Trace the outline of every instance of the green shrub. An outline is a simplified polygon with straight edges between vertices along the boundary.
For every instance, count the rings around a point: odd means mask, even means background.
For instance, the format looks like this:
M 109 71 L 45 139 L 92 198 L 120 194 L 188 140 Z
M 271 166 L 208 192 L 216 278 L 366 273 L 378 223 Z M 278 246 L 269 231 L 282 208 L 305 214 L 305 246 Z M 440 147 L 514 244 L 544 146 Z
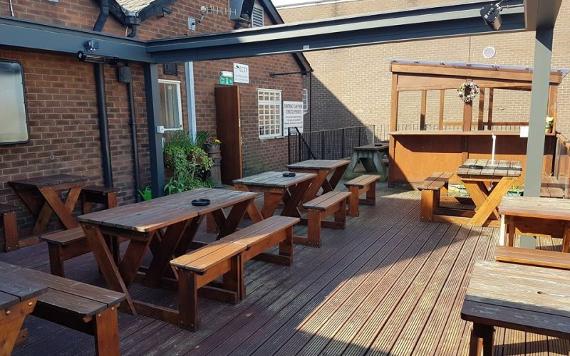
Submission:
M 205 151 L 188 137 L 184 131 L 178 131 L 170 137 L 164 147 L 165 163 L 166 167 L 172 170 L 172 176 L 165 187 L 165 193 L 171 194 L 185 191 L 200 187 L 205 187 L 209 186 L 207 179 L 209 171 L 214 162 L 210 159 Z

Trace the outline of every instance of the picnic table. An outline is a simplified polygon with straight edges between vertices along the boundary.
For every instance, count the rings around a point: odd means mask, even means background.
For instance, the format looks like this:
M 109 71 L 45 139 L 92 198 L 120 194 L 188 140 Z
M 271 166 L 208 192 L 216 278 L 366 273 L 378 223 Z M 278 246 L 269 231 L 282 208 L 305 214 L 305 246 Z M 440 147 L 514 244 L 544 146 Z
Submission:
M 46 231 L 50 220 L 53 214 L 58 218 L 66 229 L 70 229 L 80 226 L 73 214 L 74 209 L 81 192 L 82 187 L 86 185 L 86 178 L 80 176 L 64 174 L 9 181 L 8 184 L 36 219 L 32 233 L 35 237 Z M 61 197 L 61 192 L 68 192 L 64 201 Z
M 372 144 L 355 147 L 354 146 L 350 164 L 348 168 L 348 172 L 353 173 L 358 163 L 361 162 L 367 173 L 373 173 L 382 174 L 383 179 L 387 179 L 387 165 L 383 161 L 384 157 L 388 152 L 389 144 L 386 142 Z
M 350 162 L 350 161 L 342 159 L 338 160 L 308 160 L 295 163 L 287 166 L 290 171 L 304 173 L 312 173 L 317 174 L 311 185 L 305 194 L 304 201 L 309 201 L 318 195 L 320 189 L 322 188 L 322 193 L 333 191 L 341 179 Z
M 501 327 L 566 339 L 570 339 L 570 305 L 568 301 L 570 294 L 570 277 L 567 271 L 496 262 L 480 261 L 475 264 L 461 312 L 462 319 L 473 322 L 470 346 L 470 356 L 479 355 L 482 351 L 484 355 L 492 355 L 494 327 Z
M 521 165 L 519 161 L 511 161 L 501 160 L 493 161 L 485 159 L 468 159 L 457 169 L 457 175 L 462 181 L 476 207 L 475 213 L 471 218 L 469 222 L 471 225 L 482 226 L 491 218 L 499 219 L 500 218 L 497 208 L 502 199 L 512 187 L 520 181 L 522 173 Z
M 570 252 L 570 201 L 565 199 L 532 197 L 504 197 L 499 205 L 498 210 L 501 215 L 501 222 L 499 240 L 500 246 L 513 246 L 516 232 L 539 235 L 548 235 L 558 238 L 563 238 L 562 248 L 562 252 Z
M 38 296 L 46 292 L 47 288 L 46 286 L 26 279 L 16 274 L 3 272 L 0 278 L 0 355 L 10 355 L 20 334 L 24 319 L 34 310 Z
M 261 192 L 265 195 L 261 215 L 258 215 L 254 206 L 248 207 L 248 213 L 252 221 L 256 222 L 274 215 L 275 211 L 282 201 L 284 205 L 281 215 L 295 217 L 300 217 L 299 208 L 306 193 L 311 186 L 314 180 L 317 175 L 313 173 L 297 173 L 292 177 L 284 177 L 282 172 L 271 171 L 243 178 L 237 179 L 233 181 L 235 188 L 242 191 Z
M 157 288 L 163 281 L 168 282 L 167 273 L 170 260 L 185 253 L 192 244 L 205 245 L 194 241 L 195 236 L 201 221 L 205 215 L 212 214 L 219 231 L 218 239 L 234 232 L 249 206 L 253 204 L 256 194 L 252 193 L 222 189 L 201 188 L 134 204 L 122 206 L 83 215 L 78 218 L 86 233 L 89 245 L 94 254 L 101 272 L 109 288 L 125 293 L 129 309 L 134 315 L 138 313 L 168 321 L 177 320 L 176 314 L 158 306 L 134 300 L 127 290 L 138 274 L 144 275 L 145 284 Z M 121 260 L 116 264 L 104 238 L 105 234 L 129 240 L 129 244 Z M 152 252 L 152 260 L 145 273 L 139 271 L 147 249 Z M 210 199 L 210 204 L 206 206 L 195 206 L 190 203 L 198 199 Z M 227 215 L 222 209 L 231 208 Z M 177 280 L 175 274 L 172 279 Z

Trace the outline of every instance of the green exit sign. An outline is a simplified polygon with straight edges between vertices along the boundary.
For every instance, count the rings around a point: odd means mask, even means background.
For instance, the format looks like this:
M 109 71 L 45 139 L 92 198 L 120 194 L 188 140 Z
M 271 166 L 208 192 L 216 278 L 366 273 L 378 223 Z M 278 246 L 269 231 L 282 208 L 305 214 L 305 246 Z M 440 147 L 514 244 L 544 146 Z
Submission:
M 219 82 L 217 82 L 221 85 L 232 85 L 234 84 L 233 73 L 228 71 L 223 71 L 220 73 Z

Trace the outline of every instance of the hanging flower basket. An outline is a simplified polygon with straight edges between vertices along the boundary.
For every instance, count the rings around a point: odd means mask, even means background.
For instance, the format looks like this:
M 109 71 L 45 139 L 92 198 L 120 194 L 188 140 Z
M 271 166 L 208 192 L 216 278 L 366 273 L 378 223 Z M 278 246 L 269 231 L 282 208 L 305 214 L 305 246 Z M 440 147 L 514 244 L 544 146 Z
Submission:
M 476 97 L 480 92 L 480 89 L 478 85 L 472 81 L 466 81 L 457 89 L 458 97 L 463 100 L 463 102 L 467 103 L 471 103 Z

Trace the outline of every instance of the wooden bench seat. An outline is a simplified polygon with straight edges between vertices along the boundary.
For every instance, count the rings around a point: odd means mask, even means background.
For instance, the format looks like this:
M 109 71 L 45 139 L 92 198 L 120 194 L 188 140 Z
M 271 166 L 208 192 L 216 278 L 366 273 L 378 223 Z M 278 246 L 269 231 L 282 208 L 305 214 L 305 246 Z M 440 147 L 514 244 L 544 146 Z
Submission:
M 96 351 L 98 355 L 120 355 L 117 310 L 120 304 L 125 298 L 124 294 L 52 275 L 42 272 L 0 262 L 0 273 L 3 281 L 17 283 L 20 279 L 44 285 L 48 288 L 46 292 L 38 296 L 37 303 L 32 315 L 95 336 Z
M 535 249 L 520 248 L 505 246 L 496 246 L 495 257 L 496 261 L 518 264 L 561 269 L 570 270 L 570 255 L 556 251 L 550 251 Z
M 376 183 L 380 178 L 380 176 L 374 175 L 363 175 L 344 183 L 351 194 L 349 201 L 349 216 L 355 217 L 359 215 L 359 204 L 375 206 L 376 197 Z M 366 199 L 361 199 L 359 198 L 362 193 L 366 193 Z
M 197 330 L 199 326 L 198 305 L 198 291 L 209 297 L 227 302 L 237 303 L 245 297 L 244 264 L 250 259 L 261 256 L 266 256 L 265 260 L 289 265 L 292 259 L 293 249 L 292 241 L 293 231 L 293 226 L 299 222 L 298 218 L 282 216 L 273 216 L 237 231 L 212 243 L 174 259 L 170 263 L 175 268 L 178 275 L 178 325 L 191 330 Z M 279 245 L 279 256 L 262 254 L 271 247 Z M 211 283 L 220 277 L 224 278 L 221 284 Z
M 436 172 L 422 182 L 416 188 L 421 191 L 421 200 L 420 219 L 423 221 L 433 221 L 433 218 L 440 204 L 441 193 L 447 194 L 448 184 L 449 180 L 453 175 L 453 173 L 445 172 Z
M 119 191 L 117 188 L 109 188 L 102 186 L 89 186 L 82 188 L 81 193 L 82 207 L 83 215 L 93 211 L 93 205 L 98 204 L 103 205 L 104 209 L 108 209 L 117 206 L 117 195 Z
M 6 204 L 0 204 L 0 214 L 2 217 L 2 221 L 4 233 L 4 251 L 6 252 L 14 250 L 19 247 L 16 210 L 13 206 Z
M 548 198 L 567 198 L 566 193 L 567 182 L 562 179 L 557 179 L 559 178 L 548 176 L 544 176 L 546 177 L 542 177 L 542 181 L 540 191 L 540 196 Z
M 85 235 L 81 227 L 53 232 L 41 235 L 40 239 L 46 241 L 48 246 L 51 273 L 63 277 L 65 276 L 64 269 L 64 261 L 91 252 Z M 92 212 L 96 203 L 102 205 L 103 209 L 109 209 L 117 206 L 117 189 L 98 186 L 89 186 L 82 189 L 81 193 L 82 205 L 82 210 L 84 214 Z M 115 256 L 117 256 L 119 247 L 116 239 L 112 238 L 108 242 L 111 250 Z
M 299 237 L 294 237 L 294 242 L 314 247 L 320 247 L 321 233 L 321 227 L 327 227 L 337 229 L 344 229 L 346 221 L 346 210 L 347 200 L 351 197 L 351 192 L 345 192 L 331 191 L 303 204 L 303 207 L 307 210 L 308 220 L 308 229 L 307 238 Z M 329 215 L 334 215 L 334 221 L 323 221 Z

